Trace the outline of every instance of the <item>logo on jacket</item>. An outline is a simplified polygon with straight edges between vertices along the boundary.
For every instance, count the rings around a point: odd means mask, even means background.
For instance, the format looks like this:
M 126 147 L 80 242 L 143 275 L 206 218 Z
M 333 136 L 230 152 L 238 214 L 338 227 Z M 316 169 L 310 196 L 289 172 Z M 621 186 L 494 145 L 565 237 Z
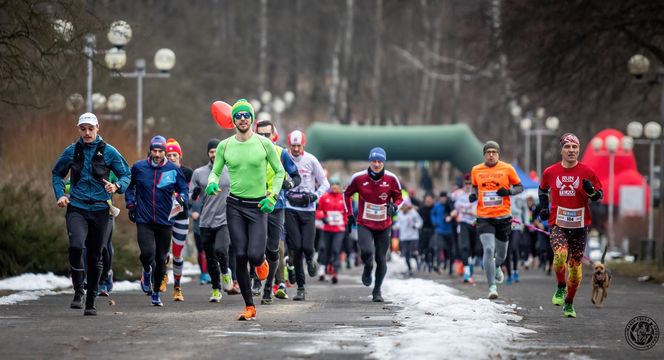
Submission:
M 170 170 L 162 173 L 157 185 L 157 188 L 164 188 L 175 183 L 177 174 L 175 170 Z
M 379 198 L 384 201 L 387 200 L 388 196 L 386 193 L 383 193 L 379 195 Z
M 363 182 L 362 185 L 363 186 L 367 186 L 369 184 L 368 180 L 367 182 Z
M 576 196 L 576 189 L 578 189 L 580 184 L 580 180 L 578 176 L 558 176 L 556 179 L 556 187 L 559 188 L 559 196 L 564 197 L 571 197 Z
M 382 187 L 389 187 L 390 185 L 385 181 L 384 181 L 379 185 Z

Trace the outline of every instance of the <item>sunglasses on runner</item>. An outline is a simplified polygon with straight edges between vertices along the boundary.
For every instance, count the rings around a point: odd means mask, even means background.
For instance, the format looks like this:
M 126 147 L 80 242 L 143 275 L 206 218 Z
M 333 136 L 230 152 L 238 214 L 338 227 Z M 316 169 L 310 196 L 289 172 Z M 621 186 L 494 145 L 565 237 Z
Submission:
M 234 115 L 234 119 L 236 120 L 247 119 L 251 119 L 251 114 L 247 112 L 239 112 Z
M 272 136 L 272 134 L 270 133 L 262 133 L 258 132 L 257 134 L 263 136 L 267 138 L 271 138 Z

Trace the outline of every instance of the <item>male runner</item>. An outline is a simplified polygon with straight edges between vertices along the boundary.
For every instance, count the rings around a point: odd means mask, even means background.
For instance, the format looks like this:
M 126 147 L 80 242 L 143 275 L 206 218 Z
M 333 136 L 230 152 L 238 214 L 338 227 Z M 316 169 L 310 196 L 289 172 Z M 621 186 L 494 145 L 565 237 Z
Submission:
M 102 268 L 100 260 L 106 239 L 105 234 L 109 220 L 109 201 L 113 193 L 125 191 L 129 183 L 129 169 L 124 157 L 111 145 L 106 143 L 98 133 L 99 125 L 97 117 L 91 113 L 84 113 L 79 118 L 77 125 L 80 137 L 76 142 L 68 146 L 56 162 L 52 170 L 52 184 L 58 207 L 67 208 L 66 216 L 66 224 L 69 237 L 69 258 L 74 295 L 70 307 L 74 309 L 83 309 L 83 295 L 86 294 L 84 315 L 96 315 L 95 301 Z M 87 249 L 87 295 L 83 288 L 85 273 L 82 256 L 84 249 Z M 65 178 L 68 172 L 71 176 L 70 191 L 69 198 L 65 194 Z M 117 183 L 108 182 L 110 170 L 114 172 L 118 178 Z
M 131 181 L 125 195 L 126 204 L 129 219 L 137 224 L 137 238 L 140 251 L 140 260 L 143 266 L 143 272 L 141 280 L 141 288 L 147 294 L 152 296 L 151 301 L 154 306 L 163 306 L 160 296 L 160 285 L 166 270 L 166 257 L 170 247 L 173 222 L 172 213 L 174 198 L 180 207 L 186 208 L 188 200 L 188 189 L 187 182 L 180 168 L 165 158 L 166 146 L 166 139 L 158 135 L 150 140 L 150 152 L 147 159 L 139 160 L 131 167 Z M 155 264 L 154 274 L 151 266 Z
M 315 156 L 304 151 L 306 144 L 306 135 L 297 129 L 289 134 L 288 141 L 290 154 L 293 158 L 302 179 L 300 184 L 286 193 L 286 202 L 285 225 L 291 264 L 294 264 L 298 289 L 293 301 L 305 301 L 305 276 L 303 266 L 303 257 L 306 261 L 309 277 L 315 277 L 318 265 L 314 258 L 315 246 L 315 218 L 316 202 L 329 188 L 329 184 L 322 167 Z
M 271 141 L 261 136 L 255 135 L 252 129 L 254 118 L 254 110 L 250 103 L 241 98 L 232 107 L 231 114 L 236 131 L 235 135 L 224 140 L 218 145 L 215 159 L 206 190 L 207 195 L 216 195 L 221 190 L 218 185 L 222 169 L 226 165 L 231 181 L 227 204 L 227 219 L 230 238 L 236 252 L 236 269 L 237 277 L 245 304 L 245 311 L 238 316 L 238 320 L 254 320 L 256 315 L 249 275 L 248 264 L 255 267 L 259 279 L 263 280 L 268 276 L 269 266 L 265 258 L 267 235 L 267 214 L 273 211 L 285 174 L 278 155 Z M 266 191 L 266 170 L 268 163 L 276 173 L 270 188 Z
M 365 286 L 370 286 L 372 282 L 372 273 L 374 258 L 376 263 L 375 280 L 372 296 L 372 302 L 383 302 L 381 288 L 387 269 L 386 261 L 387 253 L 390 242 L 390 233 L 392 221 L 392 217 L 396 212 L 403 201 L 400 182 L 395 174 L 385 170 L 386 153 L 384 149 L 377 147 L 370 150 L 369 157 L 370 165 L 368 169 L 355 173 L 352 177 L 344 193 L 347 217 L 352 221 L 352 197 L 354 193 L 359 193 L 357 222 L 358 226 L 358 241 L 364 266 L 362 281 Z
M 231 290 L 233 286 L 232 276 L 229 267 L 229 253 L 230 237 L 228 228 L 226 211 L 228 194 L 230 189 L 230 180 L 226 167 L 222 171 L 219 182 L 221 190 L 217 196 L 209 196 L 201 191 L 207 187 L 209 176 L 215 160 L 217 147 L 220 142 L 218 139 L 210 139 L 207 144 L 208 164 L 197 168 L 194 172 L 190 186 L 193 198 L 199 196 L 202 203 L 200 219 L 201 235 L 212 283 L 210 302 L 219 303 L 222 297 L 221 290 L 223 281 L 223 288 L 227 291 Z
M 297 186 L 301 183 L 301 178 L 298 172 L 298 169 L 288 152 L 281 147 L 275 144 L 274 147 L 288 176 L 284 180 L 281 193 L 277 200 L 274 211 L 268 214 L 268 226 L 266 252 L 266 257 L 269 263 L 269 272 L 264 286 L 261 304 L 272 304 L 272 287 L 275 276 L 277 272 L 280 258 L 280 242 L 283 236 L 285 219 L 284 214 L 284 210 L 285 204 L 283 198 L 285 191 L 289 190 Z M 265 137 L 273 141 L 275 130 L 274 124 L 268 120 L 263 120 L 258 122 L 256 128 L 257 134 Z M 274 294 L 280 298 L 287 298 L 286 287 L 282 280 L 280 281 L 278 290 Z M 269 165 L 267 168 L 267 186 L 269 187 L 273 180 L 275 173 Z M 255 280 L 260 286 L 260 280 L 256 279 Z M 279 274 L 280 280 L 284 275 Z
M 580 149 L 580 141 L 574 134 L 566 133 L 560 139 L 562 161 L 549 167 L 543 172 L 538 194 L 540 202 L 533 214 L 533 218 L 538 215 L 543 220 L 548 219 L 551 230 L 551 244 L 554 254 L 553 265 L 557 282 L 557 288 L 552 299 L 552 303 L 558 306 L 563 305 L 563 316 L 568 317 L 577 317 L 573 304 L 574 297 L 582 278 L 582 260 L 586 242 L 587 233 L 592 220 L 589 205 L 589 200 L 598 201 L 602 198 L 602 185 L 593 170 L 577 160 Z M 565 279 L 566 263 L 569 270 L 567 280 Z M 549 198 L 551 206 L 549 211 Z
M 500 152 L 500 145 L 494 141 L 489 141 L 483 146 L 484 163 L 472 167 L 471 175 L 473 190 L 469 197 L 470 202 L 477 202 L 477 228 L 483 249 L 483 262 L 489 287 L 489 299 L 498 299 L 497 287 L 496 283 L 501 283 L 505 280 L 500 266 L 504 261 L 507 253 L 508 243 L 511 232 L 511 221 L 510 196 L 521 193 L 523 189 L 521 181 L 513 167 L 509 164 L 499 160 Z

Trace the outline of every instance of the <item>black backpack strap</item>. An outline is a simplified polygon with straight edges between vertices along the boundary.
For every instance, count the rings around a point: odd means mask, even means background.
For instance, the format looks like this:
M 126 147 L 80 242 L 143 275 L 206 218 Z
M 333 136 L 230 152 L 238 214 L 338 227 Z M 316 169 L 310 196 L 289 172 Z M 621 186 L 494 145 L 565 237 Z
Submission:
M 71 181 L 70 181 L 72 185 L 76 185 L 80 179 L 83 166 L 84 156 L 83 149 L 83 145 L 79 140 L 75 143 L 73 160 L 70 165 L 71 177 Z

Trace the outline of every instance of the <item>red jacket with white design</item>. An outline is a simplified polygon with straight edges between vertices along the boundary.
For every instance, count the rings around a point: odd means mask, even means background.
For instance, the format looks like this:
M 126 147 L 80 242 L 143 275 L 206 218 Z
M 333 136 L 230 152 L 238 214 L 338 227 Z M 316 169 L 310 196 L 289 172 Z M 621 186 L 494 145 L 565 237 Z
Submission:
M 391 217 L 387 213 L 387 205 L 392 202 L 395 206 L 399 207 L 403 201 L 400 183 L 396 175 L 386 170 L 383 176 L 378 180 L 373 180 L 370 176 L 368 170 L 355 173 L 352 177 L 344 193 L 346 210 L 348 216 L 352 215 L 352 197 L 354 193 L 359 193 L 357 223 L 369 229 L 381 231 L 390 227 L 392 223 Z
M 344 232 L 346 227 L 347 219 L 345 211 L 344 199 L 344 195 L 341 193 L 326 192 L 318 201 L 318 210 L 316 216 L 316 218 L 324 221 L 323 230 L 327 232 Z

